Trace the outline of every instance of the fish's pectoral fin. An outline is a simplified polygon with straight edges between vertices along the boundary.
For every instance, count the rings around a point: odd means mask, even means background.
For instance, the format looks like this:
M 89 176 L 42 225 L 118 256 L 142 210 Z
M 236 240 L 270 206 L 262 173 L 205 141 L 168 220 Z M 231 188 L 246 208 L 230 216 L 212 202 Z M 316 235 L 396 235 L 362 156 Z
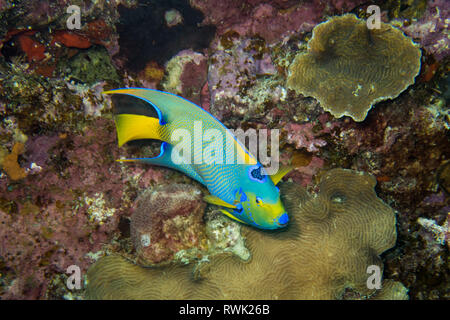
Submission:
M 211 195 L 207 195 L 203 198 L 205 202 L 216 205 L 228 208 L 235 209 L 236 209 L 236 206 L 228 203 L 219 198 L 219 197 Z
M 271 179 L 275 186 L 276 185 L 277 185 L 282 178 L 287 174 L 295 168 L 291 166 L 282 166 L 276 173 L 270 176 Z
M 223 209 L 219 209 L 219 211 L 220 211 L 227 216 L 232 219 L 241 223 L 246 224 L 247 224 L 247 223 L 237 218 L 227 211 Z

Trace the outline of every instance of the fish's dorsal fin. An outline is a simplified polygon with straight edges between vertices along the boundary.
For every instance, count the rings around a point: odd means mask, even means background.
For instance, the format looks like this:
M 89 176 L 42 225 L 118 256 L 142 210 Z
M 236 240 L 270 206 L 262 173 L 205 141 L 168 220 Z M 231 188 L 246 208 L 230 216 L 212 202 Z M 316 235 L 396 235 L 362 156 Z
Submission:
M 237 218 L 227 211 L 223 209 L 218 210 L 220 211 L 227 216 L 232 219 L 241 223 L 246 224 L 247 224 L 247 223 Z
M 270 176 L 271 179 L 275 186 L 276 185 L 277 185 L 282 178 L 291 171 L 293 170 L 293 167 L 291 166 L 283 166 L 279 168 L 278 172 Z
M 253 165 L 257 164 L 257 160 L 255 156 L 251 154 L 244 144 L 241 143 L 234 133 L 233 133 L 223 125 L 220 121 L 207 111 L 188 100 L 171 93 L 153 89 L 137 88 L 123 88 L 102 92 L 105 94 L 121 94 L 133 96 L 147 102 L 154 108 L 158 115 L 161 125 L 172 122 L 186 116 L 197 119 L 209 119 L 213 122 L 216 122 L 220 130 L 224 130 L 235 142 L 237 146 L 237 155 L 244 163 Z
M 158 116 L 159 122 L 160 125 L 164 125 L 166 122 L 164 121 L 162 113 L 159 107 L 157 106 L 145 97 L 145 93 L 151 89 L 133 88 L 122 88 L 120 89 L 116 89 L 102 92 L 102 94 L 119 94 L 128 95 L 133 97 L 138 98 L 146 102 L 151 106 L 153 107 L 156 112 Z
M 142 115 L 128 114 L 117 114 L 114 118 L 115 121 L 119 147 L 130 141 L 134 140 L 143 139 L 153 139 L 162 140 L 161 135 L 161 126 L 159 123 L 159 119 Z
M 236 209 L 236 206 L 228 203 L 224 201 L 218 197 L 213 195 L 207 195 L 203 198 L 205 202 L 216 205 L 232 209 Z

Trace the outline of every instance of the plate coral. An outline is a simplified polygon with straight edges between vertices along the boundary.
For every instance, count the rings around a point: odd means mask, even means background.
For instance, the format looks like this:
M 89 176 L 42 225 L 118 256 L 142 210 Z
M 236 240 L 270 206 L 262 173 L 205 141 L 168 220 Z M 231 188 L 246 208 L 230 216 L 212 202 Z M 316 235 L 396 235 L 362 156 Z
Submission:
M 308 44 L 308 51 L 298 55 L 290 67 L 287 82 L 288 87 L 306 96 L 312 96 L 318 100 L 323 108 L 331 113 L 336 117 L 349 116 L 358 121 L 363 121 L 373 104 L 380 101 L 396 97 L 410 85 L 412 84 L 420 69 L 421 53 L 419 47 L 415 44 L 399 30 L 385 23 L 381 23 L 379 28 L 369 29 L 366 24 L 366 20 L 360 20 L 354 15 L 348 14 L 342 16 L 334 17 L 314 28 L 312 36 Z

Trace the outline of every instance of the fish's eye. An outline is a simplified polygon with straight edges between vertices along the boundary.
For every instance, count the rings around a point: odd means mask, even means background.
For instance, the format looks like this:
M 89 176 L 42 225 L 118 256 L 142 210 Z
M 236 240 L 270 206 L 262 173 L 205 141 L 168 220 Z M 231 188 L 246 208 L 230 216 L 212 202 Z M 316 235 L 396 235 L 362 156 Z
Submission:
M 262 204 L 262 199 L 260 197 L 256 197 L 256 203 L 259 204 L 257 205 Z

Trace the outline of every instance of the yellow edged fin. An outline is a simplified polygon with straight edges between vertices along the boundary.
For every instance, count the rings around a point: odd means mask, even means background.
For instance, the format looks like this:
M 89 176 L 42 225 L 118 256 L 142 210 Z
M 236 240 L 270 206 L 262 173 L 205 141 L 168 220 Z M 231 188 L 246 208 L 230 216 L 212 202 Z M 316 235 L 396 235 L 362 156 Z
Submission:
M 271 180 L 273 181 L 274 185 L 277 185 L 281 179 L 293 169 L 293 167 L 291 166 L 282 166 L 277 172 L 276 174 L 270 176 Z
M 203 198 L 205 202 L 212 204 L 229 208 L 234 209 L 237 207 L 224 201 L 218 197 L 216 196 L 211 195 L 207 195 Z
M 121 89 L 116 89 L 107 91 L 103 91 L 102 94 L 133 94 L 138 90 L 131 88 L 125 88 Z
M 126 114 L 119 114 L 115 116 L 115 121 L 118 138 L 118 143 L 119 147 L 128 142 L 133 140 L 142 139 L 156 139 L 161 140 L 161 126 L 159 123 L 159 119 L 142 115 Z
M 236 221 L 240 222 L 244 224 L 246 224 L 245 222 L 237 218 L 230 213 L 223 209 L 221 209 L 219 210 L 227 216 Z

